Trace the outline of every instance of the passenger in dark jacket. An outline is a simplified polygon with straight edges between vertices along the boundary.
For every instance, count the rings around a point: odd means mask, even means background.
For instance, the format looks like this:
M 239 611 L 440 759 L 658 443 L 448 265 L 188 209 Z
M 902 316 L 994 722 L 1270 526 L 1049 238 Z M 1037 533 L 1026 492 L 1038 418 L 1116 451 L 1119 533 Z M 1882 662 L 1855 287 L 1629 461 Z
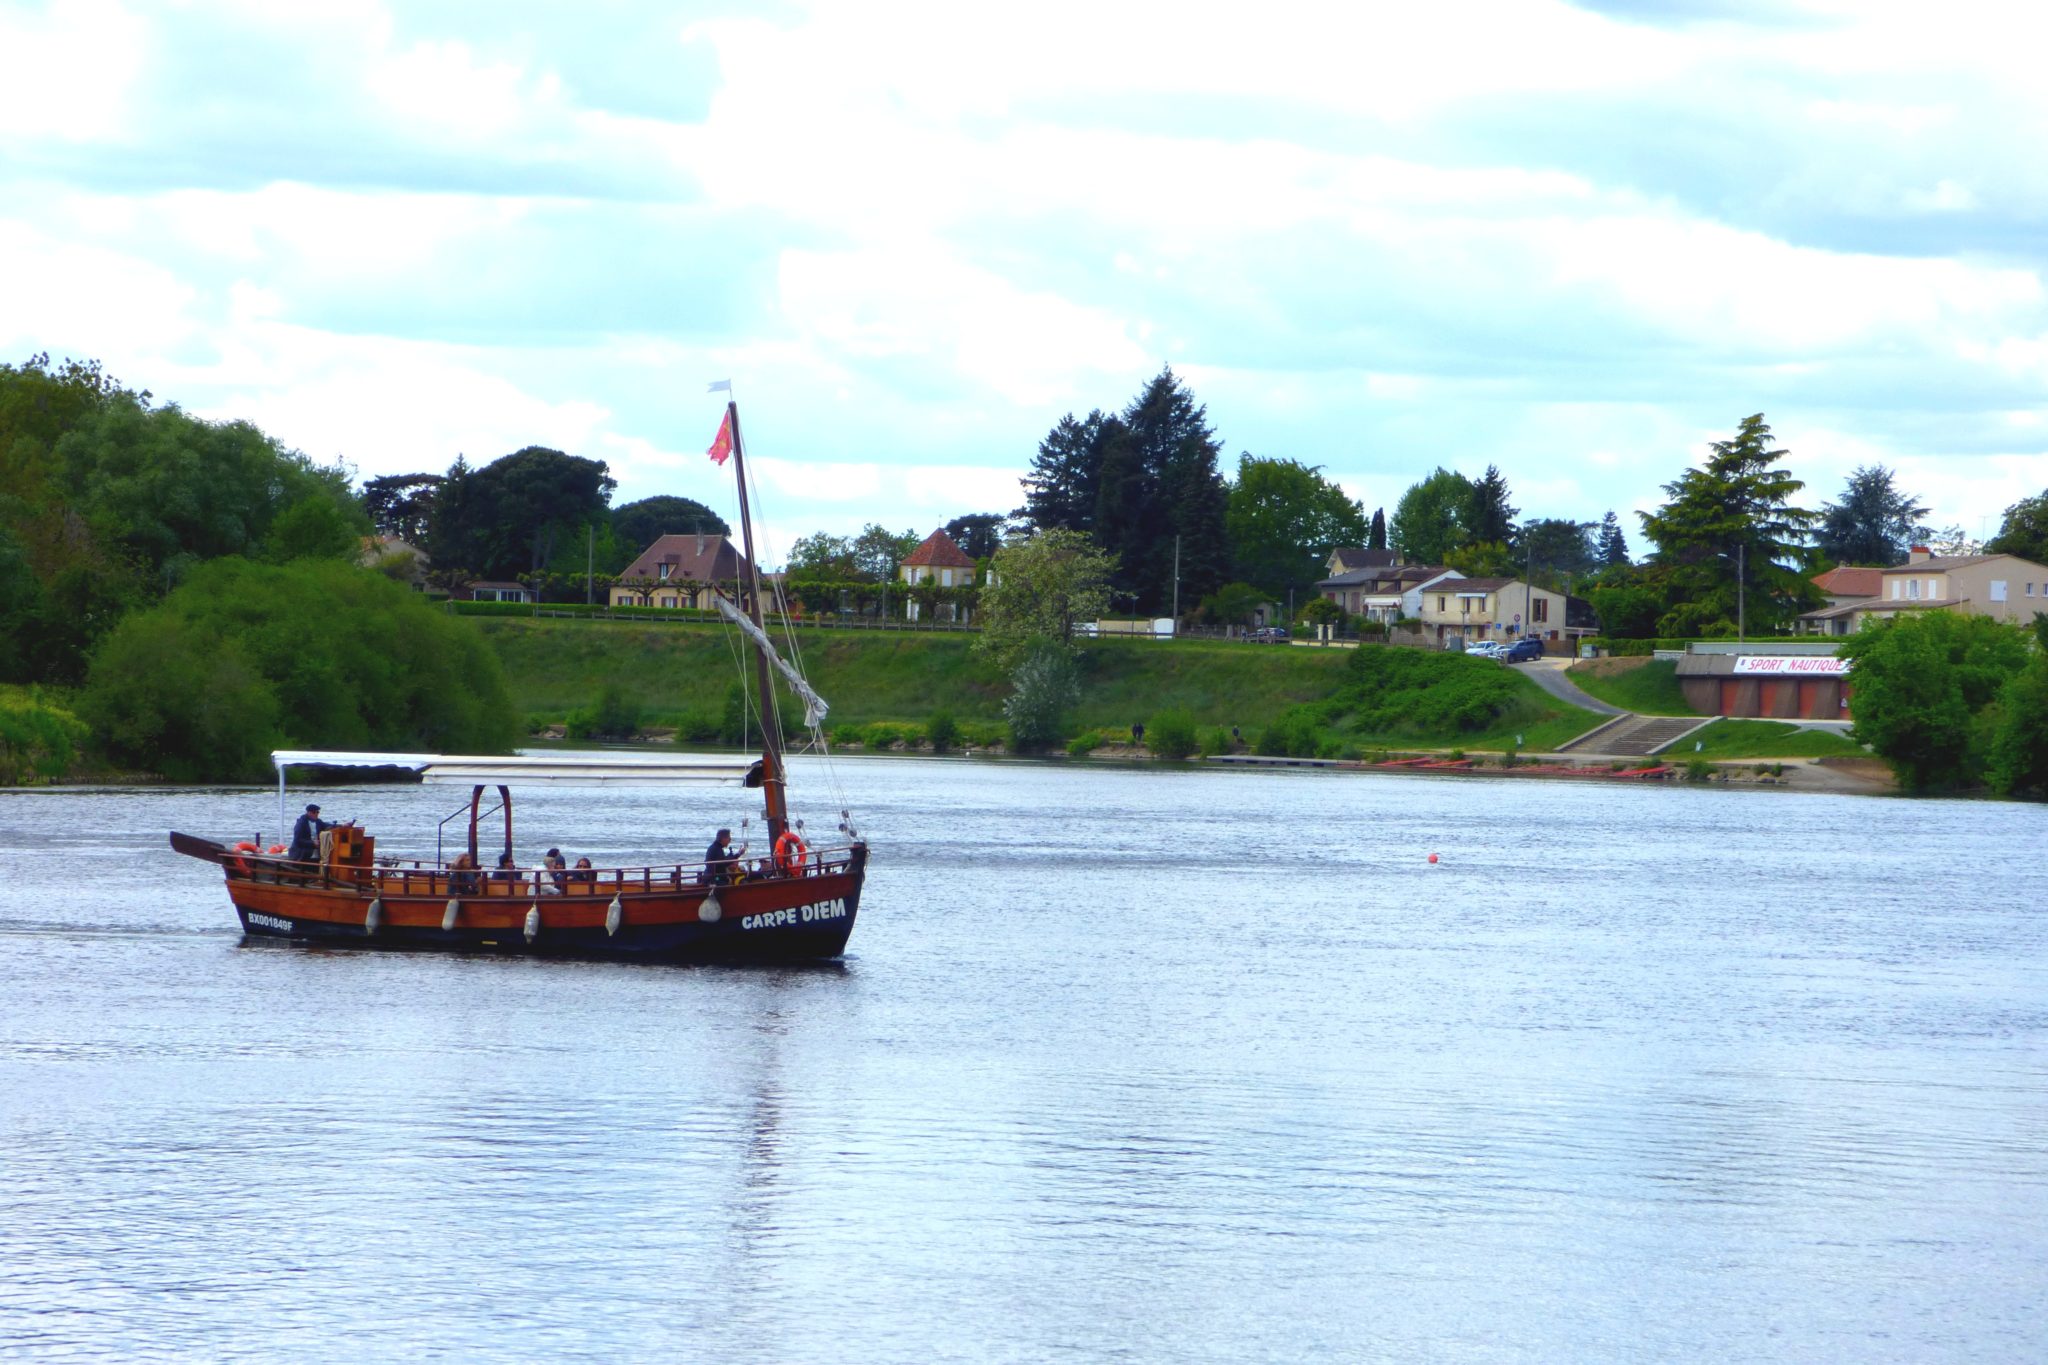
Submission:
M 733 881 L 742 849 L 736 852 L 730 846 L 731 831 L 721 827 L 706 851 L 704 860 L 706 865 L 705 877 L 708 882 L 722 885 Z
M 319 818 L 320 808 L 319 804 L 308 804 L 295 824 L 288 856 L 292 861 L 313 861 L 318 854 L 320 833 L 335 826 L 333 822 L 325 822 Z

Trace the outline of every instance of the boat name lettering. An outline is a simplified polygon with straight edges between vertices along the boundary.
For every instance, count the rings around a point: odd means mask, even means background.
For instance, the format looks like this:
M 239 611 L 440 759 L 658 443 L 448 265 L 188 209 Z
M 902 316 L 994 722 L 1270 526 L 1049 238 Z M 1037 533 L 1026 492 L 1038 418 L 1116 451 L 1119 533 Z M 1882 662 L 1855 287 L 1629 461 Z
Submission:
M 848 912 L 844 899 L 835 899 L 797 907 L 742 917 L 739 924 L 743 930 L 766 929 L 845 917 Z
M 293 931 L 294 926 L 291 920 L 251 911 L 246 916 L 248 922 L 252 925 L 288 933 Z

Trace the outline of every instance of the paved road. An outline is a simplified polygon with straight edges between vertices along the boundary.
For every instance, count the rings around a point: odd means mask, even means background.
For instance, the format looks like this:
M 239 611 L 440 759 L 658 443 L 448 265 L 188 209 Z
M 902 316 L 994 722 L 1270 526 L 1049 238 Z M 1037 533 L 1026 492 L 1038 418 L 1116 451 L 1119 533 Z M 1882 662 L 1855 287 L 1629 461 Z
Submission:
M 1508 665 L 1526 671 L 1532 680 L 1545 691 L 1565 702 L 1604 715 L 1620 715 L 1626 712 L 1583 691 L 1567 678 L 1565 670 L 1570 664 L 1570 659 L 1545 657 L 1522 664 Z

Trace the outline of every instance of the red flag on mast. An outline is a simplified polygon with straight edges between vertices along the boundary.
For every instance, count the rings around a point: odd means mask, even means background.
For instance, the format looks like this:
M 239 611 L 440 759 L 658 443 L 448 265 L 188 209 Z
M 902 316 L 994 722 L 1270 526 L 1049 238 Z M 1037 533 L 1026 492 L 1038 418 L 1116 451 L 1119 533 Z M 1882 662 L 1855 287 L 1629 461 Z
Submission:
M 708 452 L 709 458 L 721 467 L 733 452 L 733 416 L 732 409 L 729 404 L 715 439 Z

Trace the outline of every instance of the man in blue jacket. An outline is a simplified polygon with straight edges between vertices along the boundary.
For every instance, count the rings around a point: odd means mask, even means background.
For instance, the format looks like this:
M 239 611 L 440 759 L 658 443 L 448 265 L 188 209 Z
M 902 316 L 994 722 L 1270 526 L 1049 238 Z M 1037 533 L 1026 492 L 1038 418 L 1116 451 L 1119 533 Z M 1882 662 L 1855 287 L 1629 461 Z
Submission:
M 320 832 L 334 827 L 334 822 L 325 822 L 319 818 L 320 808 L 319 804 L 308 804 L 295 824 L 288 856 L 292 861 L 310 862 L 317 858 Z

